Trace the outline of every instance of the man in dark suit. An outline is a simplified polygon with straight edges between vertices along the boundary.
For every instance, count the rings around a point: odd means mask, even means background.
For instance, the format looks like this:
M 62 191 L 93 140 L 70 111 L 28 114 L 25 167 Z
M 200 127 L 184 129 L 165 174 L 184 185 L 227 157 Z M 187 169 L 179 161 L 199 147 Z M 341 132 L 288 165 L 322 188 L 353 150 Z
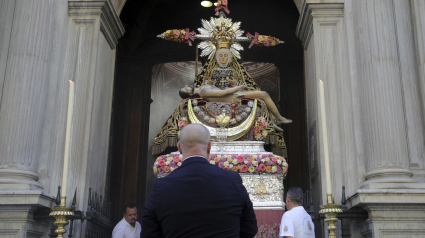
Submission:
M 211 164 L 207 161 L 211 147 L 209 130 L 200 124 L 191 124 L 184 127 L 181 133 L 178 148 L 184 159 L 182 166 L 164 178 L 156 179 L 154 186 L 146 204 L 142 220 L 142 238 L 162 237 L 166 238 L 177 237 L 192 237 L 196 238 L 211 237 L 223 238 L 232 237 L 254 237 L 258 231 L 256 218 L 252 204 L 238 172 L 227 171 Z

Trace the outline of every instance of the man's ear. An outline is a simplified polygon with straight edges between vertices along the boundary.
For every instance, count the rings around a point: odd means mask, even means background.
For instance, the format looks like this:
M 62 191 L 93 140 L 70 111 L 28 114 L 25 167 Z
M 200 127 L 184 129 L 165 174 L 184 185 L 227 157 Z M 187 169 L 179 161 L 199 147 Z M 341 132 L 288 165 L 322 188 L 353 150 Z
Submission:
M 182 153 L 180 142 L 178 142 L 177 145 L 178 151 L 181 153 L 179 154 L 183 154 L 183 151 Z
M 208 145 L 207 150 L 208 156 L 210 153 L 210 151 L 212 146 L 212 142 L 210 141 Z

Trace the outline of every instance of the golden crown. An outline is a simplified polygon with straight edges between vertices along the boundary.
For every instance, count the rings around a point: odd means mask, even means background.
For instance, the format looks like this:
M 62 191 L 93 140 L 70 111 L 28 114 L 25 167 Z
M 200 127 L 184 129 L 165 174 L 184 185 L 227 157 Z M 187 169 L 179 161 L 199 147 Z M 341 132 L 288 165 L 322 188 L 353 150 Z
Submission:
M 212 33 L 212 35 L 210 38 L 212 43 L 219 49 L 223 48 L 230 49 L 231 45 L 236 41 L 236 35 L 232 28 L 229 32 L 229 28 L 225 26 L 225 22 L 221 22 L 221 27 L 217 26 Z

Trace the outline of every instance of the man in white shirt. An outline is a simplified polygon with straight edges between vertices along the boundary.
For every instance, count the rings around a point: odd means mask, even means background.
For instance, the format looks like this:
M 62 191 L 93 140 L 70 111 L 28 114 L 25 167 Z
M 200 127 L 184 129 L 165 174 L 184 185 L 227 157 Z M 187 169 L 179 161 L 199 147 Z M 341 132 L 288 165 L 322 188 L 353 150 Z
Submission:
M 137 208 L 135 204 L 131 203 L 125 207 L 124 217 L 115 227 L 112 233 L 112 238 L 139 238 L 141 233 L 141 226 L 139 222 L 137 222 Z
M 286 206 L 288 211 L 284 213 L 281 221 L 280 232 L 280 238 L 315 238 L 314 225 L 312 221 L 311 217 L 305 210 L 302 205 L 303 203 L 303 192 L 301 188 L 297 187 L 290 187 L 287 193 L 286 202 Z

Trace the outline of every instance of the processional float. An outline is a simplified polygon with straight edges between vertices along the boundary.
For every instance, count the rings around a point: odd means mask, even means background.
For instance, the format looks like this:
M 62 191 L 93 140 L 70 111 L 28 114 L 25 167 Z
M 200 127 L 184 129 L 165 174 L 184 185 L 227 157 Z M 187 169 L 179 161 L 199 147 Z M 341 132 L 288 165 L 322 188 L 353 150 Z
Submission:
M 199 40 L 197 47 L 202 50 L 200 56 L 209 58 L 196 76 L 192 85 L 187 85 L 178 92 L 183 99 L 158 133 L 153 145 L 153 156 L 158 156 L 153 166 L 154 174 L 159 178 L 164 177 L 180 167 L 183 159 L 179 152 L 163 154 L 168 148 L 176 146 L 181 129 L 191 123 L 203 124 L 210 132 L 212 143 L 211 151 L 208 160 L 212 165 L 239 173 L 256 211 L 265 211 L 269 218 L 271 211 L 279 212 L 277 224 L 272 227 L 264 227 L 259 225 L 259 232 L 267 233 L 265 237 L 278 237 L 280 219 L 284 211 L 283 188 L 283 181 L 288 171 L 288 165 L 285 159 L 286 149 L 282 130 L 277 124 L 292 122 L 281 116 L 273 102 L 262 95 L 259 87 L 247 72 L 242 64 L 237 61 L 241 59 L 240 51 L 244 49 L 241 42 L 249 42 L 249 47 L 270 47 L 285 43 L 275 37 L 248 33 L 244 36 L 244 31 L 240 29 L 241 22 L 234 22 L 225 15 L 230 13 L 227 0 L 217 2 L 215 10 L 217 17 L 213 17 L 209 20 L 202 20 L 202 27 L 198 29 L 199 35 L 187 28 L 167 30 L 157 37 L 174 42 L 188 43 L 190 47 L 195 40 Z M 203 87 L 212 90 L 222 90 L 229 93 L 224 100 L 214 101 L 214 96 L 198 94 Z M 235 90 L 241 85 L 245 85 L 256 92 L 245 90 L 247 89 Z M 270 145 L 272 151 L 268 152 L 264 149 L 264 145 Z

